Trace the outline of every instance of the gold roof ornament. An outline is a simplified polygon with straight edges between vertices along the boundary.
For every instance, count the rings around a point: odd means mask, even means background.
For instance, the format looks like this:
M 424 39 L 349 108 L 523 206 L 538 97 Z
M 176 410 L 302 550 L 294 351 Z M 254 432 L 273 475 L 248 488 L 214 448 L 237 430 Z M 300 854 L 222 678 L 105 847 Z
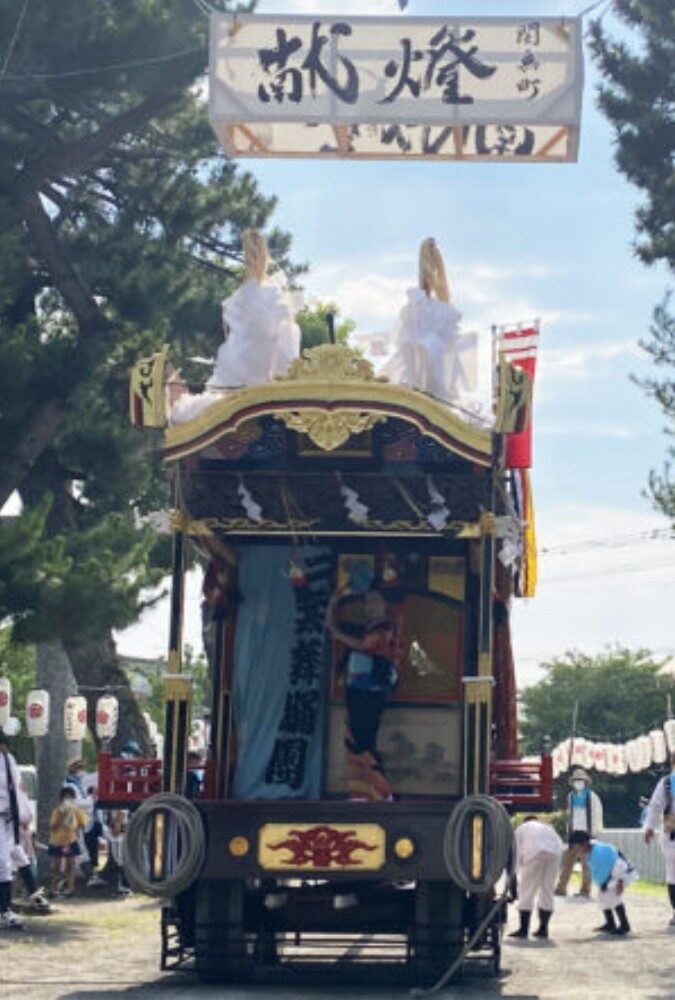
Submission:
M 312 349 L 303 351 L 301 356 L 290 365 L 284 381 L 288 380 L 304 382 L 365 381 L 370 382 L 374 381 L 387 382 L 386 378 L 376 376 L 372 364 L 354 349 L 342 344 L 323 344 Z

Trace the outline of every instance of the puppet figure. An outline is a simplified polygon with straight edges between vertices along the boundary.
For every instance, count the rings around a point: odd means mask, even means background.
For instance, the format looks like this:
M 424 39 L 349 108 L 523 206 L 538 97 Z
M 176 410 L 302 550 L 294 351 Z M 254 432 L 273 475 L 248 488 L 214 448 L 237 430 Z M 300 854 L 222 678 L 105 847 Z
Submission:
M 442 256 L 434 239 L 428 238 L 421 244 L 419 258 L 419 287 L 407 290 L 408 301 L 401 311 L 393 335 L 395 350 L 379 372 L 392 380 L 418 389 L 447 402 L 455 401 L 464 391 L 475 388 L 475 364 L 476 342 L 475 334 L 460 335 L 459 330 L 460 312 L 452 305 Z

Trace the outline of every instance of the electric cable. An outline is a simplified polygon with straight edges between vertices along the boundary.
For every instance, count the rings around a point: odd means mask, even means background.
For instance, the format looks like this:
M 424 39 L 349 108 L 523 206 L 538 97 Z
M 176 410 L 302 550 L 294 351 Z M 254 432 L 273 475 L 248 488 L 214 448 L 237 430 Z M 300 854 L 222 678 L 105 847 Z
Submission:
M 132 815 L 126 830 L 124 866 L 125 876 L 133 889 L 148 896 L 163 898 L 174 897 L 189 888 L 201 870 L 206 856 L 206 842 L 202 817 L 192 802 L 181 796 L 171 793 L 159 793 L 144 801 Z M 164 849 L 167 855 L 166 876 L 160 880 L 153 879 L 151 873 L 152 860 L 150 852 L 157 815 L 164 815 Z

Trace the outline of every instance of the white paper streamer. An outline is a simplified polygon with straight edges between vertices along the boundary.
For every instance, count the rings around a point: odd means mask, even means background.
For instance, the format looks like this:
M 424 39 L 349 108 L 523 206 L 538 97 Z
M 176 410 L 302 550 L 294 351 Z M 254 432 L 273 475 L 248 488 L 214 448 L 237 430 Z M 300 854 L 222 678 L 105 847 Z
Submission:
M 438 490 L 433 481 L 432 477 L 429 474 L 426 478 L 427 487 L 432 508 L 430 512 L 427 516 L 427 521 L 435 530 L 439 532 L 443 531 L 447 524 L 450 515 L 450 511 L 443 496 Z
M 240 477 L 240 481 L 238 489 L 238 496 L 248 519 L 258 524 L 263 521 L 263 513 L 262 508 L 254 499 L 252 495 L 246 486 L 242 477 Z

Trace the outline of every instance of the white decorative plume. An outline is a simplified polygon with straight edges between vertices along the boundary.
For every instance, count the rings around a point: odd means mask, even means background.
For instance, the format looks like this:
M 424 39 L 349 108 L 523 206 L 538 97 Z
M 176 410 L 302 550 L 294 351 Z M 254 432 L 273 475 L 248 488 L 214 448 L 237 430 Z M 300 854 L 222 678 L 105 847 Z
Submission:
M 254 499 L 244 482 L 243 477 L 240 476 L 240 480 L 238 490 L 238 495 L 245 512 L 248 519 L 256 523 L 261 523 L 263 520 L 263 513 L 262 508 Z
M 523 526 L 517 517 L 510 515 L 496 517 L 496 537 L 502 541 L 498 556 L 503 565 L 508 568 L 514 565 L 523 556 Z
M 444 498 L 437 488 L 431 476 L 429 475 L 425 478 L 431 504 L 431 509 L 427 517 L 427 521 L 436 531 L 441 532 L 446 526 L 450 515 L 450 511 Z

